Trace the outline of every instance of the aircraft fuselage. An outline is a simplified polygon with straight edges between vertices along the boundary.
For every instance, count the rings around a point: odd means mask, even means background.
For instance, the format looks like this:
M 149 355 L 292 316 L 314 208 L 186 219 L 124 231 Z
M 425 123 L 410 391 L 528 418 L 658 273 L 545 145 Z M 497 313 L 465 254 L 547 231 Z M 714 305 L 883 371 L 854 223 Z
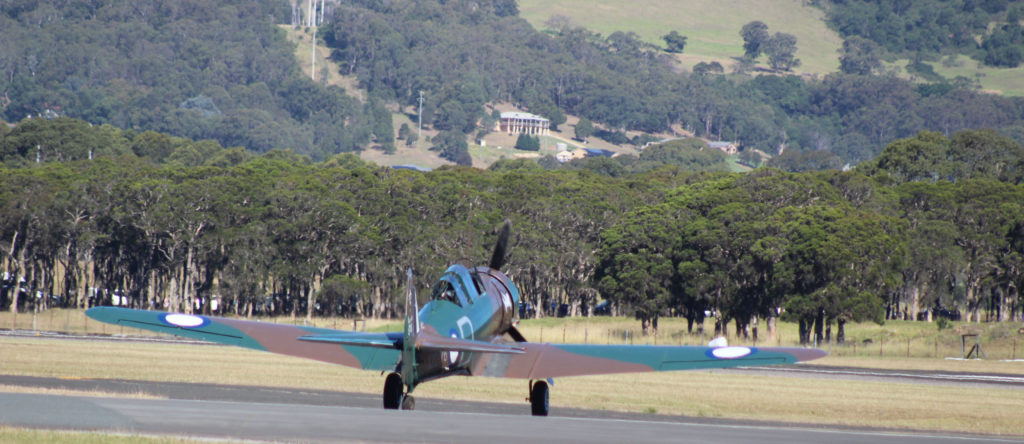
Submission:
M 519 291 L 506 275 L 497 270 L 486 267 L 468 268 L 458 263 L 449 267 L 432 289 L 430 300 L 419 311 L 420 330 L 451 338 L 492 342 L 499 341 L 518 320 Z M 474 362 L 483 354 L 479 353 L 452 351 L 417 352 L 415 382 L 419 383 L 446 376 L 461 374 L 469 375 Z

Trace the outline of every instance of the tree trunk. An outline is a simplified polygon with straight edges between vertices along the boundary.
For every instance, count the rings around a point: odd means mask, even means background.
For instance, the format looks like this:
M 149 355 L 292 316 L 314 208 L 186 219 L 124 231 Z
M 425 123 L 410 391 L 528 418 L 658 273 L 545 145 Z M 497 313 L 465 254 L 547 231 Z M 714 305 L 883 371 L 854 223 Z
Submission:
M 798 329 L 799 343 L 802 345 L 807 345 L 809 342 L 809 328 L 807 320 L 801 317 L 798 321 Z
M 313 314 L 315 307 L 315 292 L 314 285 L 308 285 L 307 296 L 307 301 L 306 320 L 311 323 Z M 316 279 L 314 276 L 314 281 Z
M 194 306 L 193 301 L 194 296 L 193 268 L 193 260 L 194 250 L 191 244 L 187 249 L 185 261 L 182 271 L 182 278 L 184 302 L 187 306 L 185 309 L 185 313 L 192 314 L 194 310 Z
M 759 334 L 759 317 L 755 315 L 752 316 L 750 324 L 751 328 L 748 329 L 753 340 L 755 344 L 757 343 Z
M 12 295 L 10 309 L 12 314 L 17 315 L 21 289 L 21 280 L 25 273 L 25 249 L 23 248 L 18 251 L 16 262 L 14 278 L 11 284 L 11 291 Z M 14 246 L 12 242 L 12 257 L 13 255 Z
M 999 301 L 998 314 L 998 322 L 1007 322 L 1010 318 L 1010 301 L 1008 297 L 1009 291 L 1005 291 L 1001 289 L 998 292 Z
M 916 321 L 920 310 L 920 302 L 921 290 L 919 286 L 916 285 L 911 288 L 911 299 L 910 303 L 911 309 L 911 319 Z
M 816 346 L 822 344 L 823 337 L 824 317 L 824 311 L 819 310 L 818 314 L 814 320 L 814 340 Z
M 845 344 L 845 325 L 846 321 L 841 318 L 837 320 L 837 331 L 836 340 L 837 344 Z

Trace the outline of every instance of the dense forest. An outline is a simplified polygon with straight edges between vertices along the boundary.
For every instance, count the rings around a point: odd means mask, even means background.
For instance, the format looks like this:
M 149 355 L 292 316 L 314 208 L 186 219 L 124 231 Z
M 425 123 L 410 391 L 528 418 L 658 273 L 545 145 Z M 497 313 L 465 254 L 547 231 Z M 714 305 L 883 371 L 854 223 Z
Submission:
M 1024 2 L 1017 0 L 833 0 L 826 9 L 829 24 L 845 38 L 855 37 L 868 40 L 893 55 L 915 59 L 923 57 L 932 59 L 951 54 L 965 54 L 993 67 L 1017 67 L 1024 59 L 1024 28 L 1019 24 L 1024 18 Z
M 660 316 L 683 316 L 695 322 L 712 312 L 719 330 L 732 322 L 740 335 L 755 334 L 761 321 L 770 329 L 778 317 L 800 321 L 803 340 L 843 340 L 843 323 L 860 320 L 958 318 L 971 321 L 1021 319 L 1024 255 L 1024 146 L 991 130 L 963 131 L 949 137 L 930 131 L 891 143 L 879 158 L 852 171 L 789 173 L 765 167 L 746 174 L 690 172 L 668 165 L 612 177 L 586 168 L 547 170 L 532 161 L 503 161 L 491 171 L 460 167 L 426 173 L 377 167 L 347 153 L 319 162 L 278 149 L 259 156 L 153 132 L 138 133 L 66 119 L 33 119 L 0 134 L 0 264 L 7 279 L 0 300 L 5 310 L 118 303 L 134 306 L 208 313 L 373 316 L 401 316 L 402 273 L 411 266 L 423 286 L 454 261 L 484 262 L 502 220 L 510 218 L 514 227 L 507 270 L 538 315 L 588 315 L 600 300 L 610 300 L 617 313 L 634 315 L 652 329 Z M 653 163 L 680 157 L 670 146 Z
M 154 131 L 195 140 L 211 139 L 226 147 L 243 147 L 255 153 L 287 148 L 318 161 L 340 153 L 393 144 L 390 109 L 412 110 L 422 90 L 424 96 L 423 123 L 443 133 L 433 145 L 443 155 L 466 165 L 468 158 L 459 141 L 492 129 L 493 121 L 484 104 L 507 101 L 562 125 L 570 113 L 599 124 L 598 136 L 619 144 L 636 142 L 624 130 L 664 133 L 685 130 L 707 139 L 732 141 L 780 157 L 775 166 L 792 171 L 829 168 L 871 160 L 887 143 L 929 129 L 947 136 L 964 129 L 993 128 L 1020 141 L 1024 140 L 1024 100 L 977 93 L 967 80 L 922 85 L 861 69 L 814 79 L 713 71 L 685 72 L 670 54 L 641 40 L 633 33 L 617 32 L 606 36 L 568 25 L 550 33 L 537 31 L 519 17 L 514 0 L 392 1 L 358 0 L 328 7 L 320 33 L 344 75 L 353 75 L 369 97 L 365 103 L 299 75 L 293 47 L 277 24 L 290 23 L 288 3 L 280 0 L 205 2 L 187 0 L 151 1 L 46 2 L 21 0 L 0 4 L 0 72 L 0 116 L 12 123 L 31 115 L 61 115 L 139 132 Z
M 370 146 L 374 113 L 336 87 L 324 87 L 299 74 L 293 47 L 274 23 L 287 23 L 291 9 L 284 0 L 231 0 L 211 2 L 186 0 L 96 1 L 88 2 L 19 0 L 0 2 L 0 73 L 0 118 L 14 123 L 28 116 L 57 115 L 80 118 L 94 124 L 106 124 L 139 131 L 152 130 L 197 140 L 214 139 L 224 146 L 240 146 L 261 154 L 271 149 L 288 149 L 317 158 Z
M 537 32 L 500 2 L 466 1 L 443 2 L 357 1 L 336 10 L 325 37 L 344 73 L 356 75 L 364 89 L 405 106 L 414 106 L 421 90 L 425 92 L 424 120 L 439 129 L 469 133 L 478 131 L 477 121 L 486 120 L 483 104 L 496 101 L 513 102 L 560 125 L 568 112 L 605 125 L 609 136 L 619 135 L 623 129 L 663 133 L 679 127 L 709 139 L 734 141 L 773 154 L 818 152 L 840 165 L 873 159 L 887 143 L 925 129 L 943 132 L 947 137 L 960 130 L 987 127 L 1005 130 L 1006 134 L 1024 138 L 1024 100 L 976 93 L 968 82 L 918 85 L 901 78 L 863 74 L 834 73 L 819 80 L 796 77 L 702 74 L 682 73 L 667 53 L 641 41 L 635 34 L 619 32 L 606 36 L 566 25 L 553 34 Z M 779 166 L 803 159 L 797 155 Z

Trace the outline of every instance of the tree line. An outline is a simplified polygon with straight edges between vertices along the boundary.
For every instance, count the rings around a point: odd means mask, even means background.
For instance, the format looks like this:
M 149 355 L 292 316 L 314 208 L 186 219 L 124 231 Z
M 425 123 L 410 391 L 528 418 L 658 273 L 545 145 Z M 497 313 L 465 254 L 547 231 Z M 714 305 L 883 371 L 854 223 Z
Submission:
M 104 141 L 75 144 L 67 134 L 33 139 L 22 129 L 28 122 L 0 136 L 0 153 L 18 153 L 19 141 L 32 139 L 40 146 L 60 143 L 69 154 L 47 156 L 6 154 L 0 172 L 0 262 L 5 278 L 0 304 L 10 310 L 120 303 L 131 306 L 206 313 L 320 315 L 392 317 L 402 315 L 403 271 L 413 267 L 420 286 L 427 285 L 451 262 L 484 262 L 502 220 L 510 217 L 515 228 L 507 269 L 538 316 L 557 314 L 563 305 L 570 315 L 587 315 L 600 300 L 611 301 L 617 313 L 634 315 L 654 330 L 660 316 L 683 316 L 695 323 L 713 315 L 720 331 L 733 321 L 739 334 L 757 335 L 761 321 L 769 330 L 779 316 L 800 322 L 802 339 L 832 340 L 843 340 L 843 325 L 848 321 L 951 317 L 974 321 L 1020 319 L 1024 245 L 1024 147 L 990 130 L 958 132 L 950 138 L 929 131 L 892 143 L 878 159 L 851 171 L 791 173 L 763 168 L 750 173 L 686 172 L 670 165 L 617 176 L 596 174 L 588 168 L 548 170 L 529 160 L 502 162 L 490 171 L 459 167 L 425 173 L 376 167 L 346 153 L 319 163 L 287 151 L 274 150 L 260 156 L 236 157 L 222 147 L 201 164 L 189 166 L 173 159 L 203 143 L 167 137 L 175 148 L 163 164 L 144 154 L 160 133 L 134 135 L 121 150 L 101 151 Z M 82 124 L 80 130 L 99 139 L 113 129 Z
M 562 22 L 549 32 L 539 32 L 515 14 L 497 14 L 480 1 L 360 1 L 336 10 L 324 36 L 344 74 L 355 75 L 363 89 L 405 109 L 414 109 L 421 91 L 425 95 L 423 121 L 439 130 L 466 135 L 488 131 L 494 120 L 485 113 L 485 103 L 510 102 L 561 125 L 567 113 L 580 116 L 604 129 L 595 135 L 615 143 L 633 143 L 623 135 L 625 129 L 653 133 L 687 130 L 706 139 L 731 141 L 775 155 L 790 156 L 777 166 L 793 170 L 858 164 L 875 157 L 890 141 L 915 135 L 920 130 L 940 131 L 947 137 L 963 129 L 992 127 L 1020 141 L 1024 140 L 1024 99 L 978 93 L 970 79 L 944 80 L 921 85 L 889 75 L 878 75 L 871 59 L 856 58 L 861 53 L 850 47 L 849 70 L 815 79 L 776 75 L 755 76 L 745 68 L 728 74 L 708 63 L 689 73 L 681 69 L 671 54 L 627 31 L 603 35 Z M 781 73 L 797 65 L 795 39 L 783 29 L 771 29 L 756 20 L 735 31 L 744 38 L 746 60 L 764 57 Z

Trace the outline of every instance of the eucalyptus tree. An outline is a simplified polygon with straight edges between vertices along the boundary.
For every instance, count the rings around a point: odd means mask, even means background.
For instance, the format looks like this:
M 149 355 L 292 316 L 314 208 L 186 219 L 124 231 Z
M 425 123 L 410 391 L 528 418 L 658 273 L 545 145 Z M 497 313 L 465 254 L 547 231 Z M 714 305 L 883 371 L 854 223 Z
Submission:
M 642 331 L 646 335 L 653 331 L 656 335 L 659 317 L 669 314 L 666 309 L 672 305 L 672 286 L 675 276 L 674 251 L 678 248 L 679 238 L 675 233 L 674 209 L 666 204 L 639 208 L 627 214 L 620 223 L 609 228 L 602 233 L 602 244 L 594 277 L 598 288 L 605 297 L 621 305 L 641 321 Z
M 1001 283 L 992 279 L 997 272 L 1000 259 L 1006 251 L 1007 237 L 1023 218 L 1024 194 L 1019 186 L 984 180 L 967 180 L 958 184 L 954 199 L 955 205 L 951 221 L 961 229 L 955 241 L 964 251 L 967 262 L 962 272 L 966 291 L 966 304 L 961 310 L 962 317 L 969 321 L 981 321 L 981 311 L 990 303 L 984 296 L 1005 285 L 1016 285 L 1012 282 Z

